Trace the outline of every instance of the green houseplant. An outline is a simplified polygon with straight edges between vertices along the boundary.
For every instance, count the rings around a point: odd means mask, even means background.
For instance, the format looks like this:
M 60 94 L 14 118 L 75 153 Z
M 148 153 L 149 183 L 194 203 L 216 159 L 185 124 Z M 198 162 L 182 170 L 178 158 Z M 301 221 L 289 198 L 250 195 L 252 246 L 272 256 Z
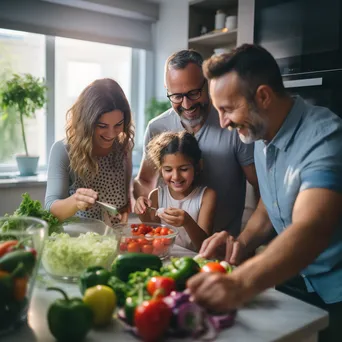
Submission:
M 154 97 L 152 97 L 145 110 L 145 117 L 146 121 L 145 122 L 147 123 L 152 119 L 160 114 L 164 112 L 171 107 L 170 102 L 168 101 L 162 101 L 158 100 Z
M 25 74 L 21 75 L 17 74 L 13 74 L 11 78 L 5 81 L 0 92 L 0 96 L 1 106 L 6 115 L 18 115 L 21 129 L 21 134 L 25 151 L 25 155 L 17 155 L 16 158 L 19 170 L 22 176 L 32 175 L 36 173 L 39 156 L 29 156 L 25 131 L 24 118 L 34 118 L 36 110 L 43 108 L 46 102 L 46 86 L 45 81 L 30 74 Z

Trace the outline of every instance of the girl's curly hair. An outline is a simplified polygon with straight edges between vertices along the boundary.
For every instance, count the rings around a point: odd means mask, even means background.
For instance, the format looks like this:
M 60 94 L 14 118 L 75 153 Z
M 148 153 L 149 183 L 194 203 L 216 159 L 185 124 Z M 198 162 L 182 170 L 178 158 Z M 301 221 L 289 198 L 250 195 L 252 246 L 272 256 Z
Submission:
M 83 178 L 87 175 L 94 177 L 98 171 L 98 164 L 96 158 L 92 155 L 93 147 L 93 136 L 97 122 L 103 114 L 116 110 L 122 111 L 124 115 L 124 127 L 123 131 L 119 136 L 115 145 L 118 146 L 125 154 L 134 147 L 134 128 L 130 106 L 126 97 L 120 85 L 115 81 L 108 78 L 96 80 L 86 87 L 79 96 L 74 104 L 67 112 L 66 139 L 69 150 L 70 167 L 79 177 Z
M 176 132 L 164 132 L 158 135 L 152 139 L 149 143 L 147 147 L 147 154 L 149 159 L 159 170 L 161 169 L 164 157 L 169 154 L 174 154 L 178 152 L 184 155 L 191 160 L 194 166 L 195 170 L 195 181 L 199 180 L 202 153 L 200 149 L 197 141 L 195 137 L 191 134 L 186 131 Z

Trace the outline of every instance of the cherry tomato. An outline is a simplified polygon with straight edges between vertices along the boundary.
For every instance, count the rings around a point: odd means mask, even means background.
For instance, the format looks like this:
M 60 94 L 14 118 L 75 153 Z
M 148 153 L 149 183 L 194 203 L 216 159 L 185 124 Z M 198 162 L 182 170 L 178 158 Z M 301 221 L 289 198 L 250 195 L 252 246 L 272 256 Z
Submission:
M 162 227 L 158 227 L 154 229 L 154 232 L 160 234 Z
M 140 251 L 140 247 L 139 243 L 135 242 L 130 242 L 127 247 L 127 251 L 131 253 L 141 252 Z
M 136 228 L 137 226 L 137 224 L 131 224 L 131 228 Z
M 148 254 L 152 254 L 153 252 L 153 246 L 150 244 L 146 244 L 142 246 L 141 247 L 142 252 Z
M 226 273 L 226 269 L 221 265 L 217 262 L 208 262 L 208 263 L 204 265 L 201 269 L 201 272 L 215 272 Z
M 149 241 L 147 239 L 143 238 L 139 239 L 137 239 L 137 241 L 140 245 L 140 246 L 144 245 L 149 244 Z
M 169 233 L 169 229 L 165 227 L 163 227 L 162 229 L 161 227 L 160 234 L 163 235 L 168 235 Z
M 172 242 L 172 240 L 168 238 L 164 238 L 160 240 L 164 241 L 163 242 L 163 244 L 167 246 L 171 244 Z
M 17 240 L 9 240 L 0 244 L 0 256 L 2 256 L 10 251 L 11 251 L 11 247 L 17 246 L 18 242 Z
M 148 281 L 147 285 L 147 289 L 148 293 L 152 296 L 158 291 L 157 297 L 163 297 L 167 296 L 173 291 L 175 291 L 176 287 L 175 280 L 169 277 L 157 276 L 158 277 L 153 277 Z
M 127 251 L 127 244 L 123 242 L 121 242 L 120 245 L 119 249 L 121 250 L 119 251 L 125 252 L 123 251 Z
M 169 328 L 172 314 L 172 312 L 168 305 L 164 303 L 164 301 L 160 299 L 152 299 L 152 300 L 144 302 L 136 308 L 134 316 L 134 324 L 138 330 L 138 334 L 141 336 L 144 341 L 158 341 L 164 334 L 167 330 Z

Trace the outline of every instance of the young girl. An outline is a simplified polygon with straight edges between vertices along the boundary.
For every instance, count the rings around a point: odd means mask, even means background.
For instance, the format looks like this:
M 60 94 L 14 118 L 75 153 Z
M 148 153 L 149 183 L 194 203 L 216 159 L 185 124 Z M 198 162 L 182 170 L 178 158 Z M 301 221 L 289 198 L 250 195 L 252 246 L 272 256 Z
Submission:
M 176 244 L 195 251 L 198 251 L 202 243 L 212 233 L 212 225 L 216 200 L 216 195 L 213 190 L 201 185 L 199 181 L 200 175 L 201 150 L 199 148 L 196 138 L 188 132 L 184 131 L 179 133 L 166 132 L 159 135 L 150 141 L 147 148 L 149 158 L 156 166 L 160 171 L 165 184 L 152 191 L 148 198 L 142 196 L 137 199 L 134 211 L 139 217 L 142 222 L 159 222 L 177 227 L 180 233 L 176 240 Z M 149 207 L 159 209 L 158 213 Z M 160 214 L 161 208 L 165 208 Z

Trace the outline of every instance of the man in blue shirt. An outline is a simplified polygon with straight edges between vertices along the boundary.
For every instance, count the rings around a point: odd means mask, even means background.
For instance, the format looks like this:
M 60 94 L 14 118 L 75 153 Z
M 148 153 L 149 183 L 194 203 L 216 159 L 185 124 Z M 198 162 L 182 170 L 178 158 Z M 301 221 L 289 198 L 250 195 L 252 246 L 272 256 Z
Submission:
M 233 53 L 210 58 L 204 65 L 205 76 L 210 80 L 210 91 L 213 103 L 219 114 L 221 127 L 236 129 L 242 141 L 246 143 L 255 142 L 255 161 L 261 196 L 257 209 L 249 220 L 244 231 L 235 239 L 225 232 L 217 233 L 205 240 L 200 252 L 205 257 L 212 257 L 221 245 L 225 245 L 227 261 L 234 265 L 246 261 L 230 275 L 213 275 L 201 274 L 189 279 L 188 286 L 195 300 L 210 309 L 223 310 L 238 306 L 263 290 L 293 278 L 281 288 L 286 292 L 328 310 L 330 314 L 330 327 L 320 334 L 320 341 L 341 341 L 342 321 L 342 120 L 328 109 L 307 104 L 300 97 L 292 98 L 285 91 L 278 66 L 271 54 L 261 47 L 247 44 L 237 48 Z M 267 241 L 274 228 L 278 234 L 263 252 L 245 261 L 248 254 Z

